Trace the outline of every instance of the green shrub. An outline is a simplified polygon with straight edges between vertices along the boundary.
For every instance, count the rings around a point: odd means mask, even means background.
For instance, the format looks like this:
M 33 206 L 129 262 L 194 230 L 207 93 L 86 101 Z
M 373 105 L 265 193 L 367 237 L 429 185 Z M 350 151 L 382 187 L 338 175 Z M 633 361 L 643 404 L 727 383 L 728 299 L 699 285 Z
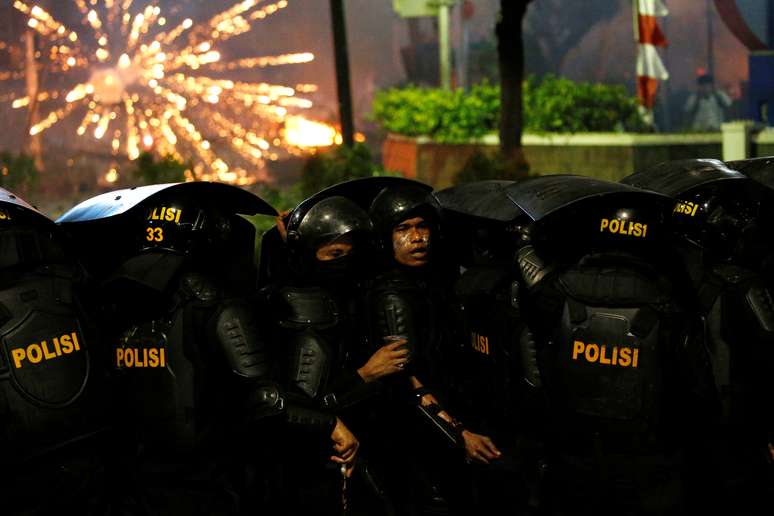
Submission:
M 28 188 L 33 187 L 38 183 L 39 177 L 39 172 L 35 166 L 34 159 L 26 154 L 22 153 L 15 155 L 6 151 L 0 154 L 0 186 L 11 189 L 19 187 L 23 187 Z
M 524 83 L 524 123 L 526 131 L 539 132 L 576 132 L 643 131 L 648 128 L 640 116 L 637 99 L 629 95 L 623 86 L 573 81 L 551 75 L 546 75 L 539 79 L 533 76 L 529 77 Z
M 185 171 L 191 168 L 190 164 L 183 163 L 168 155 L 164 157 L 159 161 L 155 161 L 154 156 L 150 153 L 144 152 L 138 158 L 136 162 L 137 167 L 133 173 L 136 179 L 147 185 L 154 184 L 172 183 L 185 181 Z
M 485 82 L 473 87 L 469 93 L 459 90 L 453 91 L 412 86 L 379 91 L 374 97 L 372 117 L 387 131 L 408 136 L 428 135 L 441 142 L 455 143 L 482 136 L 496 128 L 499 115 L 499 88 Z
M 500 103 L 500 87 L 484 82 L 475 86 L 468 92 L 461 90 L 451 91 L 411 86 L 380 91 L 374 98 L 372 117 L 387 131 L 408 136 L 428 136 L 439 142 L 461 143 L 498 130 Z M 541 78 L 530 77 L 523 83 L 524 129 L 533 132 L 641 131 L 648 129 L 639 114 L 637 99 L 627 94 L 624 86 L 575 82 L 548 74 Z

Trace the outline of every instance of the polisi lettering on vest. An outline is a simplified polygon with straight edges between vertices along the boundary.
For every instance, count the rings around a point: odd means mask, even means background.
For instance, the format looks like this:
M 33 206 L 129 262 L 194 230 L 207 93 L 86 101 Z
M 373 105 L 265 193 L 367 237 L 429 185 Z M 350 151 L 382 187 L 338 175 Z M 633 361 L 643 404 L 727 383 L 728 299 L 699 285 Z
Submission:
M 10 215 L 7 211 L 3 210 L 0 209 L 0 221 L 11 220 L 11 216 Z
M 181 218 L 182 210 L 177 208 L 171 207 L 155 207 L 149 212 L 148 219 L 149 220 L 169 221 L 169 222 L 173 221 L 179 223 Z
M 475 332 L 471 332 L 471 345 L 474 350 L 483 354 L 490 355 L 489 345 L 489 341 L 487 336 L 480 335 Z
M 600 225 L 600 232 L 607 231 L 614 234 L 644 238 L 646 237 L 647 230 L 648 226 L 645 224 L 629 220 L 602 218 Z
M 31 364 L 36 364 L 70 354 L 81 350 L 77 333 L 76 331 L 36 343 L 33 343 L 25 347 L 16 348 L 11 350 L 11 355 L 16 369 L 23 368 L 25 360 Z
M 638 368 L 639 349 L 626 346 L 614 346 L 610 347 L 593 343 L 585 343 L 576 339 L 573 343 L 572 355 L 572 359 L 577 361 L 583 359 L 590 363 L 597 363 L 603 365 Z
M 166 367 L 165 352 L 165 347 L 157 348 L 153 347 L 143 348 L 125 348 L 121 347 L 116 349 L 116 367 L 121 368 L 161 368 Z
M 678 201 L 673 211 L 676 213 L 687 215 L 693 217 L 696 213 L 699 206 L 698 204 L 690 201 Z

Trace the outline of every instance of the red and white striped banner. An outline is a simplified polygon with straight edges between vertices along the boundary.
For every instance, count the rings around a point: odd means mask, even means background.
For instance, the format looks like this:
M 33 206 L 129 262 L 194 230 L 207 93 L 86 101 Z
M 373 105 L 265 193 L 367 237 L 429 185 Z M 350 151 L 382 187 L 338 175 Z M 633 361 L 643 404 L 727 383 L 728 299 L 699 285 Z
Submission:
M 664 80 L 669 79 L 669 75 L 655 47 L 663 47 L 667 45 L 667 41 L 657 22 L 657 18 L 668 15 L 668 10 L 661 0 L 634 0 L 637 20 L 636 27 L 638 47 L 637 58 L 637 89 L 640 102 L 649 110 L 653 108 L 659 79 Z

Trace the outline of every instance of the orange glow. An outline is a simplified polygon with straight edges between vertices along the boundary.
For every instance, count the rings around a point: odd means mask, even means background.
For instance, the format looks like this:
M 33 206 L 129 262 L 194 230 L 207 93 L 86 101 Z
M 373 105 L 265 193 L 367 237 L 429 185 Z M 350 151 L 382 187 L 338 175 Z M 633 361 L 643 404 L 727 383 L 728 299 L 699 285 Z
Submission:
M 304 148 L 324 147 L 333 145 L 337 141 L 338 132 L 333 126 L 320 122 L 309 120 L 302 116 L 288 116 L 285 121 L 285 140 L 287 144 L 297 147 Z

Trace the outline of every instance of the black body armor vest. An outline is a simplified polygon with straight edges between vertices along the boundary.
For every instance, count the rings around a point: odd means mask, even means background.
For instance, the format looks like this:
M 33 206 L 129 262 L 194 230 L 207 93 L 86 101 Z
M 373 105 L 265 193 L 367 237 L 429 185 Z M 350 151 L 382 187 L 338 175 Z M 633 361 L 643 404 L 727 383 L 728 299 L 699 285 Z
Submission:
M 535 330 L 538 344 L 537 355 L 542 380 L 547 390 L 549 418 L 553 437 L 583 454 L 586 446 L 595 446 L 612 453 L 647 453 L 668 449 L 667 436 L 680 426 L 675 420 L 678 408 L 685 399 L 685 383 L 690 381 L 684 368 L 686 343 L 690 341 L 690 318 L 675 304 L 671 281 L 653 267 L 622 255 L 610 256 L 585 256 L 574 265 L 548 276 L 530 290 L 531 324 Z
M 15 275 L 12 281 L 7 276 L 0 289 L 0 388 L 0 444 L 4 457 L 13 461 L 38 455 L 88 436 L 105 427 L 104 408 L 99 406 L 91 380 L 93 368 L 100 367 L 91 354 L 94 334 L 81 308 L 75 291 L 74 270 L 65 265 L 42 268 L 38 271 Z
M 161 452 L 154 457 L 160 460 L 189 454 L 206 446 L 224 447 L 219 439 L 255 414 L 248 413 L 247 397 L 253 394 L 244 384 L 267 377 L 269 367 L 252 313 L 240 299 L 227 297 L 218 279 L 198 273 L 184 271 L 168 285 L 170 296 L 166 292 L 147 290 L 148 299 L 134 298 L 134 303 L 145 303 L 158 308 L 133 319 L 129 326 L 119 324 L 112 340 L 111 358 L 122 388 L 126 412 L 148 452 Z M 120 297 L 120 289 L 111 292 Z

